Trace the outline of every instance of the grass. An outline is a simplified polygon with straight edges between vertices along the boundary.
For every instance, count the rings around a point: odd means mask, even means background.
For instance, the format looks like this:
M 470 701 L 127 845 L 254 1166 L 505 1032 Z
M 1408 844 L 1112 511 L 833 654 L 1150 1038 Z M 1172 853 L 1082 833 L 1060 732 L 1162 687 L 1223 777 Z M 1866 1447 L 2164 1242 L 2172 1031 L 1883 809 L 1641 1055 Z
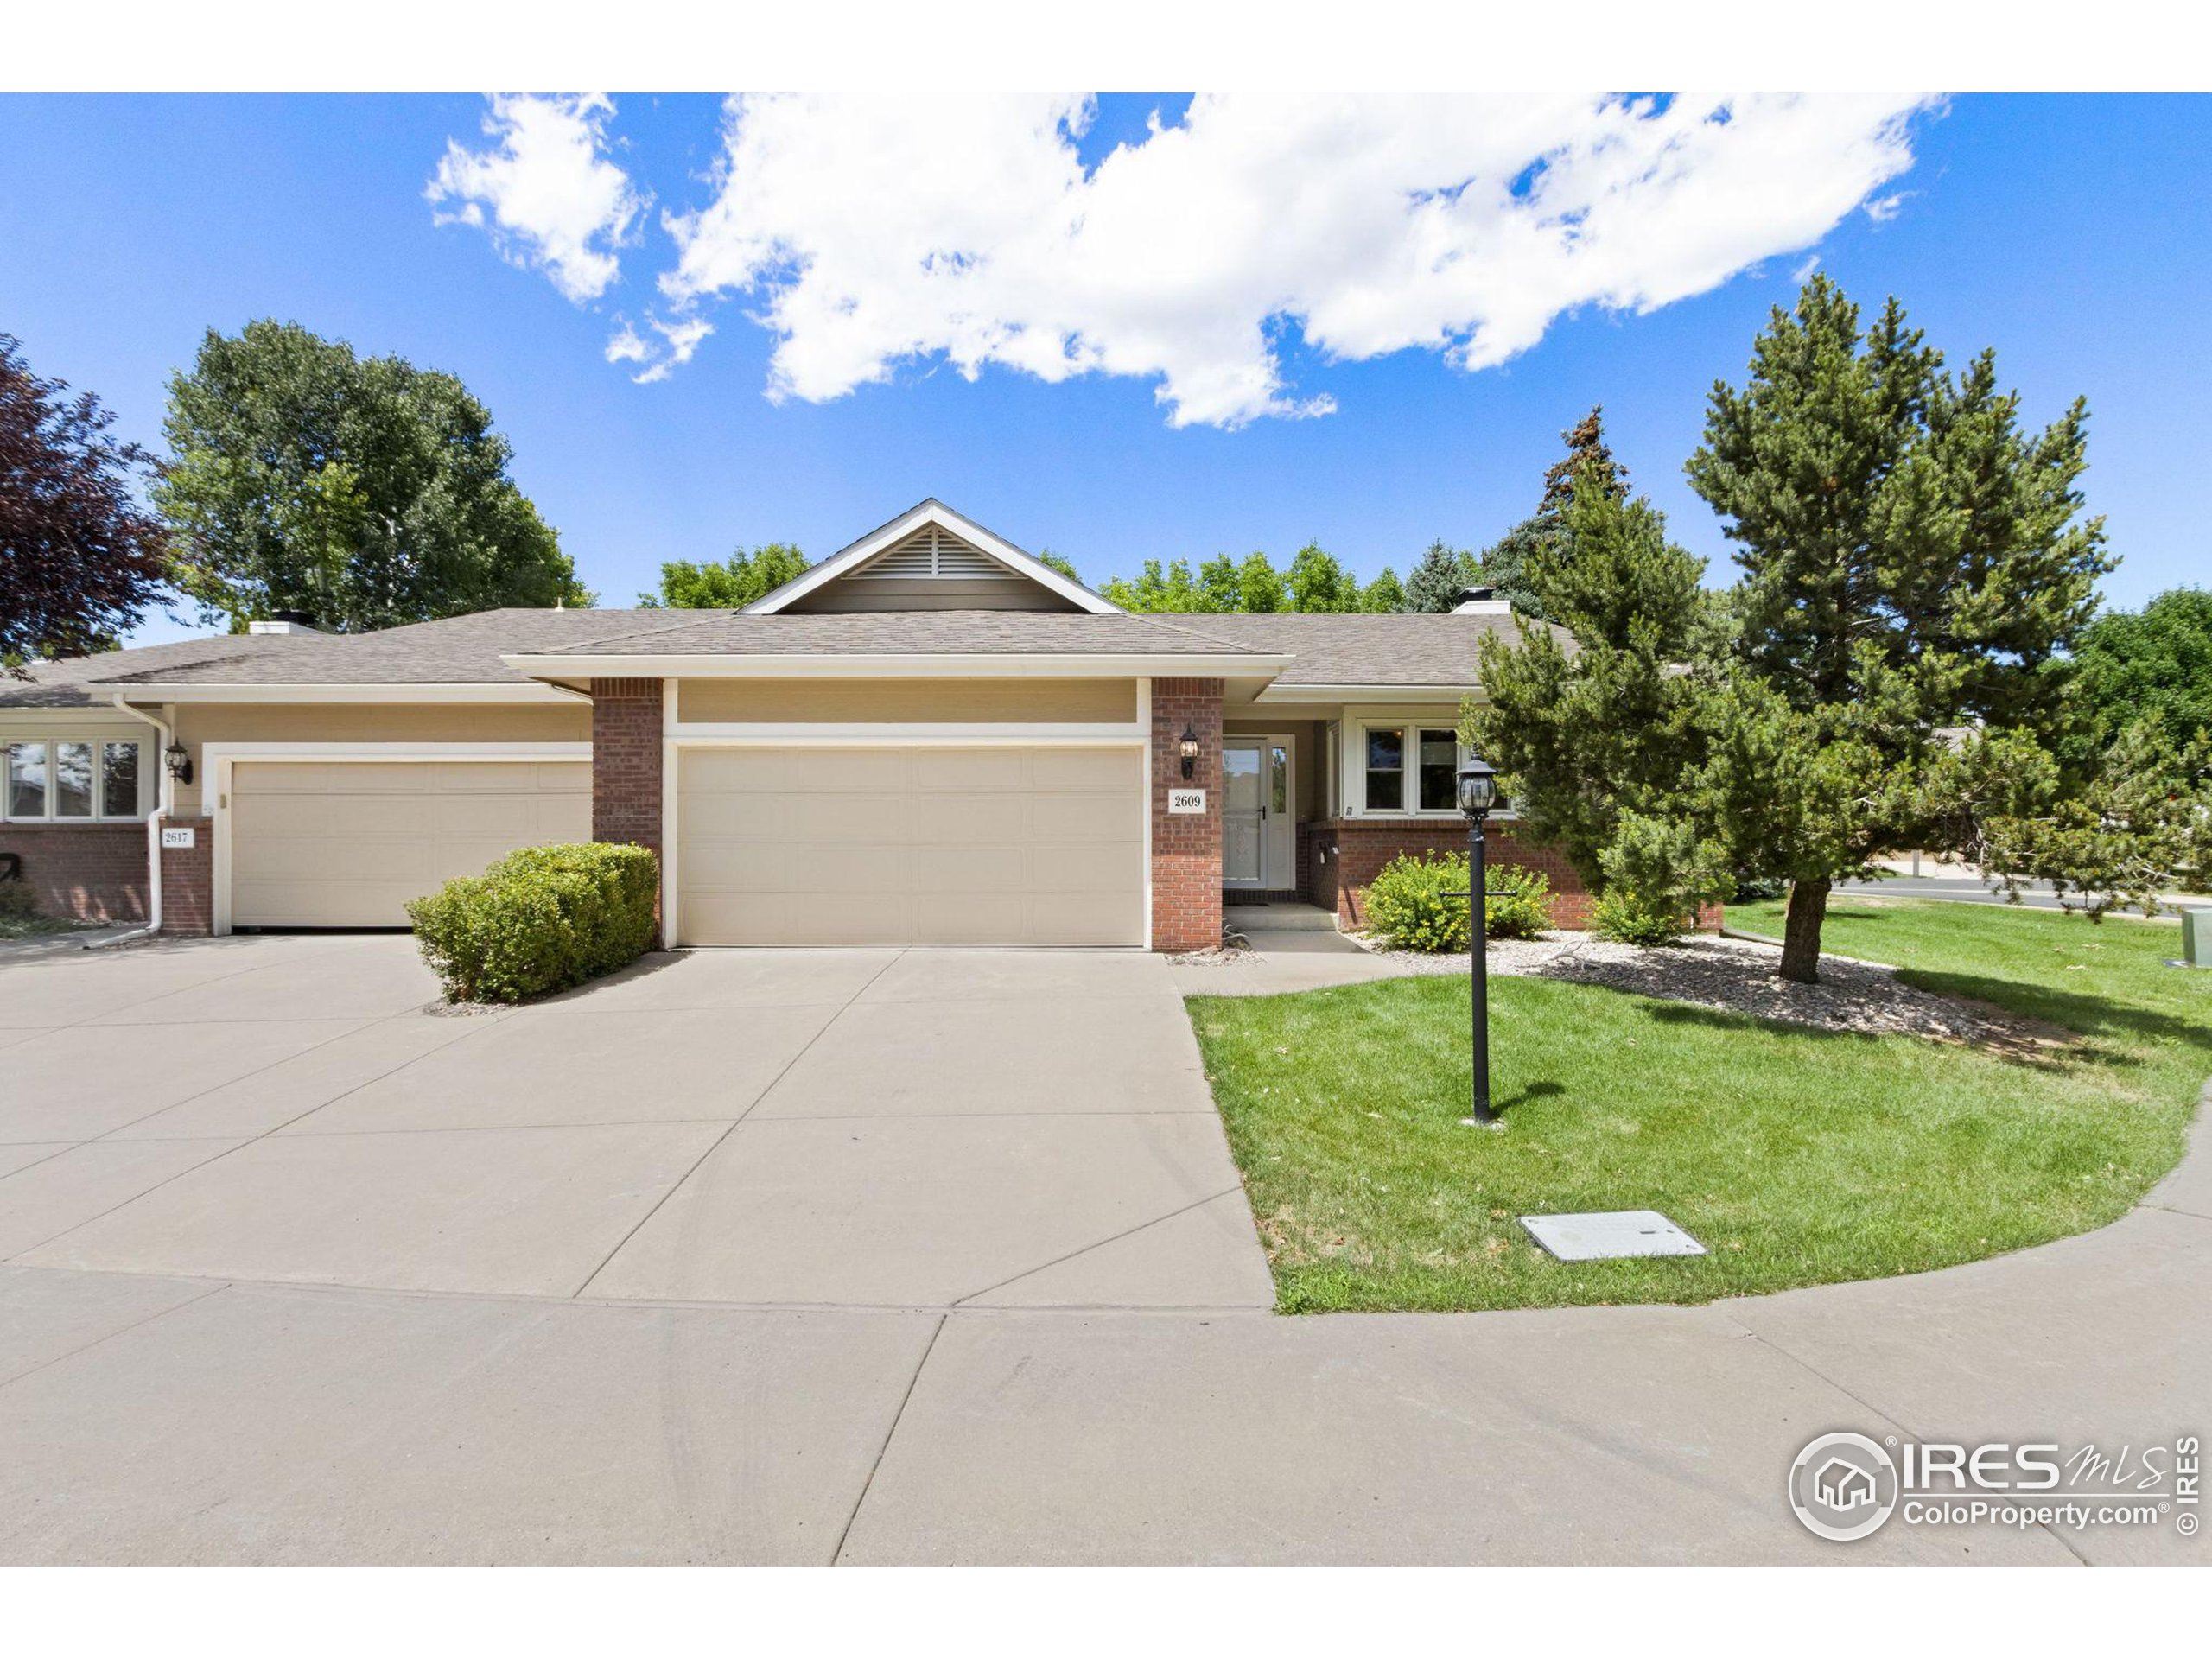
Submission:
M 1823 943 L 1835 952 L 1898 963 L 1916 985 L 1986 1001 L 2070 1034 L 2027 1059 L 1908 1037 L 1831 1034 L 1586 986 L 1525 978 L 1491 982 L 1493 1090 L 1508 1126 L 1496 1134 L 1459 1125 L 1467 1109 L 1469 981 L 1428 976 L 1268 998 L 1194 998 L 1188 1003 L 1205 1061 L 1268 1251 L 1282 1311 L 1489 1308 L 1702 1300 L 1941 1268 L 2058 1238 L 2115 1220 L 2176 1162 L 2212 1054 L 2212 978 L 2161 966 L 2180 941 L 2170 926 L 1959 905 L 1847 901 L 1831 909 Z M 1707 1257 L 1570 1264 L 1546 1256 L 1518 1226 L 1521 1214 L 1635 1208 L 1662 1210 L 1709 1246 Z M 1732 922 L 1778 931 L 1779 906 L 1732 907 Z
M 10 941 L 79 931 L 82 925 L 68 920 L 49 917 L 30 911 L 0 907 L 0 941 Z

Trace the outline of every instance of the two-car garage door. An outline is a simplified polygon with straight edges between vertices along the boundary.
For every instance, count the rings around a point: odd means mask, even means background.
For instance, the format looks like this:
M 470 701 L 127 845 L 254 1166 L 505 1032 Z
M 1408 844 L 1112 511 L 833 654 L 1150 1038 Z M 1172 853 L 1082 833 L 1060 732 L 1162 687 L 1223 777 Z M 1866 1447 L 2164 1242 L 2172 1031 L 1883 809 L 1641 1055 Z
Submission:
M 678 761 L 677 943 L 687 944 L 811 944 L 1142 945 L 1145 942 L 1142 752 L 1134 747 L 684 747 Z
M 233 926 L 405 927 L 404 904 L 457 875 L 479 874 L 491 861 L 520 847 L 591 838 L 591 769 L 588 761 L 353 761 L 319 763 L 240 760 L 232 766 L 228 790 L 230 919 Z

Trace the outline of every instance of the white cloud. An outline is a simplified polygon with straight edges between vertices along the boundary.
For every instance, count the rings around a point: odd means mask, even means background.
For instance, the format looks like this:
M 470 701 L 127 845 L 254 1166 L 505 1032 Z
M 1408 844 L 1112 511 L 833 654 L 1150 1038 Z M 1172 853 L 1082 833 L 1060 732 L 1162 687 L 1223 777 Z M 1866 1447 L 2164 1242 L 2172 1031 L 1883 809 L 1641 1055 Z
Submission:
M 1864 203 L 1864 210 L 1869 219 L 1878 224 L 1885 223 L 1895 218 L 1910 195 L 1916 193 L 1901 191 Z
M 1640 313 L 1708 289 L 1764 258 L 1804 251 L 1911 162 L 1908 121 L 1919 99 L 1681 96 L 1669 101 L 1580 99 L 1204 97 L 1182 124 L 1116 150 L 1086 175 L 1075 147 L 1092 113 L 1087 99 L 930 94 L 905 98 L 738 97 L 730 102 L 713 200 L 698 212 L 665 218 L 680 257 L 660 286 L 679 313 L 713 297 L 743 293 L 775 340 L 769 396 L 824 401 L 939 356 L 970 378 L 994 363 L 1055 381 L 1090 372 L 1149 378 L 1173 423 L 1235 426 L 1259 416 L 1325 414 L 1332 401 L 1287 385 L 1276 335 L 1287 320 L 1325 359 L 1358 361 L 1409 348 L 1436 351 L 1470 371 L 1499 364 L 1535 345 L 1558 315 L 1584 305 Z
M 620 321 L 619 329 L 609 340 L 604 350 L 605 360 L 610 364 L 626 362 L 644 363 L 652 355 L 651 346 L 626 318 Z
M 494 146 L 470 151 L 451 139 L 424 195 L 436 207 L 454 204 L 433 214 L 438 223 L 460 223 L 486 229 L 501 256 L 524 268 L 543 270 L 563 296 L 579 303 L 598 298 L 620 277 L 619 249 L 632 238 L 652 200 L 609 156 L 607 128 L 615 107 L 604 95 L 550 96 L 493 96 L 481 128 Z
M 701 343 L 715 331 L 711 324 L 697 316 L 680 316 L 673 320 L 647 317 L 648 326 L 661 337 L 661 345 L 658 351 L 625 325 L 624 333 L 608 346 L 608 360 L 615 360 L 617 343 L 637 347 L 634 353 L 626 349 L 622 355 L 648 365 L 632 378 L 639 385 L 652 384 L 666 379 L 674 370 L 690 361 Z

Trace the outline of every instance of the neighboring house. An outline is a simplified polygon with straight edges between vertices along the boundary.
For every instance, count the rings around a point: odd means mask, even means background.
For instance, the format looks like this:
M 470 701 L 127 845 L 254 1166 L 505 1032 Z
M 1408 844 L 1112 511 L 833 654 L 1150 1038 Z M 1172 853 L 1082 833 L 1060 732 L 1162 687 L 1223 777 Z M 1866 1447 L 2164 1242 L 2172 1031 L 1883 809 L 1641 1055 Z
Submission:
M 522 844 L 595 838 L 648 845 L 662 855 L 665 937 L 675 945 L 906 944 L 1124 945 L 1179 951 L 1217 941 L 1224 902 L 1306 899 L 1357 923 L 1365 885 L 1394 853 L 1465 845 L 1453 798 L 1457 721 L 1484 632 L 1518 626 L 1505 606 L 1477 601 L 1454 615 L 1130 615 L 937 501 L 925 501 L 741 611 L 497 611 L 342 638 L 294 623 L 50 664 L 0 687 L 7 778 L 0 841 L 50 910 L 93 919 L 159 919 L 165 932 L 404 925 L 404 902 Z M 1560 858 L 1514 841 L 1510 817 L 1492 831 L 1493 858 L 1547 871 L 1562 925 L 1583 920 L 1586 896 Z

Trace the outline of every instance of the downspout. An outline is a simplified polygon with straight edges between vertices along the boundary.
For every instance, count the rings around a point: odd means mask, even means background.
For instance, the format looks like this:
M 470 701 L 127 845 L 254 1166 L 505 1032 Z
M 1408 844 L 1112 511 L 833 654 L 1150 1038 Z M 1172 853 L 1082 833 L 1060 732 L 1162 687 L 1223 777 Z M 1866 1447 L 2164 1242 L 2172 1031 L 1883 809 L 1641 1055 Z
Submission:
M 160 736 L 154 754 L 159 791 L 156 807 L 147 817 L 149 882 L 149 921 L 143 926 L 86 946 L 87 950 L 118 945 L 159 934 L 162 920 L 162 894 L 160 835 L 162 823 L 173 806 L 174 781 L 168 770 L 166 749 L 173 740 L 173 730 L 166 721 L 128 704 L 124 692 L 116 692 L 111 699 L 116 709 L 154 726 Z

